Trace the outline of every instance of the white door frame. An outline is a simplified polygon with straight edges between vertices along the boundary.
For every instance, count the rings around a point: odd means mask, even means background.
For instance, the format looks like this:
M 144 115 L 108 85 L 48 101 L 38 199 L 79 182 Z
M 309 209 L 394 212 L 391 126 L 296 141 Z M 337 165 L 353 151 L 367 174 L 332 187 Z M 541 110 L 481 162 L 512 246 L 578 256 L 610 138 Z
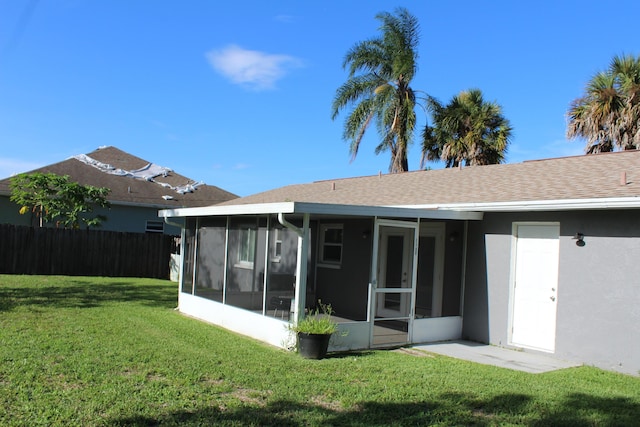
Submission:
M 411 254 L 410 250 L 414 243 L 411 239 L 413 229 L 405 227 L 395 227 L 395 231 L 386 227 L 380 231 L 382 239 L 379 243 L 380 262 L 378 271 L 383 272 L 387 272 L 388 246 L 388 237 L 401 235 L 405 237 L 403 241 L 404 245 L 402 255 L 402 271 L 408 271 L 411 260 Z M 384 307 L 385 301 L 384 296 L 377 299 L 377 308 L 376 312 L 388 317 L 402 317 L 401 313 L 407 312 L 407 302 L 405 298 L 400 298 L 400 310 L 395 310 Z M 396 289 L 408 290 L 413 286 L 403 286 L 390 288 L 386 282 L 386 274 L 381 274 L 378 278 L 378 284 L 377 289 L 382 293 L 396 293 Z M 381 289 L 389 289 L 389 292 L 382 292 Z M 412 280 L 408 276 L 406 280 Z
M 417 262 L 419 235 L 419 222 L 415 222 L 392 220 L 388 220 L 375 218 L 373 245 L 371 268 L 371 278 L 368 315 L 367 321 L 370 323 L 370 346 L 373 346 L 375 322 L 376 318 L 376 307 L 377 295 L 383 293 L 396 292 L 406 293 L 410 293 L 409 310 L 409 314 L 407 317 L 408 325 L 407 340 L 411 343 L 412 327 L 412 320 L 414 316 L 415 294 L 417 275 Z M 413 251 L 409 254 L 412 260 L 411 273 L 409 277 L 411 286 L 407 288 L 379 288 L 380 283 L 378 278 L 379 268 L 379 257 L 381 248 L 380 239 L 380 227 L 393 227 L 413 230 Z
M 512 226 L 510 284 L 509 309 L 508 336 L 508 343 L 515 346 L 550 352 L 555 352 L 557 294 L 558 284 L 557 275 L 559 263 L 559 246 L 560 222 L 514 222 Z M 557 228 L 557 233 L 553 233 L 558 238 L 557 245 L 558 255 L 556 261 L 557 265 L 551 266 L 556 268 L 554 283 L 549 284 L 548 294 L 550 301 L 554 302 L 553 311 L 553 319 L 545 319 L 548 321 L 552 321 L 553 325 L 548 325 L 550 330 L 549 333 L 553 333 L 553 338 L 547 346 L 539 346 L 525 342 L 515 342 L 513 340 L 516 312 L 516 285 L 518 262 L 519 227 L 523 226 L 532 227 L 538 226 L 543 227 L 552 227 Z

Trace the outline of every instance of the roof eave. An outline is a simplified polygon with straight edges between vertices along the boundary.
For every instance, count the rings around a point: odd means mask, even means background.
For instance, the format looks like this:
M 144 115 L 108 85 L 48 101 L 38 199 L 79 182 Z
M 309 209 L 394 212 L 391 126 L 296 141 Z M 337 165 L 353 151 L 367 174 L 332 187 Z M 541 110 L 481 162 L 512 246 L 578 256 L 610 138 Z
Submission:
M 636 209 L 640 208 L 640 197 L 632 197 L 604 198 L 574 199 L 542 200 L 500 202 L 476 203 L 459 203 L 437 204 L 413 205 L 412 207 L 424 209 L 453 210 L 468 211 L 491 212 L 545 211 L 595 210 L 602 209 Z
M 163 217 L 186 217 L 240 215 L 273 214 L 310 214 L 321 215 L 383 217 L 406 218 L 472 220 L 481 220 L 483 216 L 482 212 L 431 209 L 411 207 L 369 206 L 300 202 L 284 202 L 280 203 L 269 203 L 219 206 L 211 206 L 198 208 L 168 209 L 159 211 L 158 216 Z

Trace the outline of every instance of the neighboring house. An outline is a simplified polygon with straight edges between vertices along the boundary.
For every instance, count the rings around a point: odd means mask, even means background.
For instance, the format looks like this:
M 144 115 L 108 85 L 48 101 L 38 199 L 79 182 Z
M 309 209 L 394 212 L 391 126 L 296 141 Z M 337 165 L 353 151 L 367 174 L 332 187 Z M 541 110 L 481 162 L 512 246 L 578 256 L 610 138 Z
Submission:
M 178 174 L 167 168 L 156 165 L 113 147 L 104 147 L 88 154 L 75 156 L 64 161 L 40 168 L 29 172 L 54 173 L 60 175 L 69 175 L 72 180 L 84 185 L 109 188 L 111 190 L 107 198 L 111 204 L 110 210 L 95 209 L 93 213 L 106 215 L 107 219 L 101 226 L 102 230 L 129 232 L 163 232 L 167 234 L 180 234 L 180 228 L 166 223 L 157 214 L 159 209 L 183 207 L 194 207 L 211 205 L 237 198 L 237 196 L 218 187 L 204 184 Z M 33 214 L 19 215 L 19 207 L 8 199 L 11 194 L 9 185 L 10 178 L 0 180 L 0 223 L 8 223 L 20 225 L 31 225 L 35 219 Z
M 523 349 L 632 374 L 640 373 L 640 150 L 497 165 L 446 169 L 323 181 L 280 188 L 210 207 L 162 210 L 161 217 L 184 217 L 180 311 L 277 346 L 287 347 L 292 340 L 286 326 L 319 301 L 331 304 L 345 336 L 334 336 L 332 350 L 377 348 L 461 338 L 511 348 Z

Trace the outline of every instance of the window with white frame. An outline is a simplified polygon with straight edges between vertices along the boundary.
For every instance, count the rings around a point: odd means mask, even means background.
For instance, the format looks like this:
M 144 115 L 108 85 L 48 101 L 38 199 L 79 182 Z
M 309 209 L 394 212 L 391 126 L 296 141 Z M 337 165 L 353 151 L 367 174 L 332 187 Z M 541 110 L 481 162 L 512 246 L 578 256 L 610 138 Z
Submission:
M 254 262 L 255 254 L 256 234 L 256 230 L 252 228 L 247 227 L 241 229 L 239 233 L 238 260 L 238 264 L 248 266 L 252 266 Z
M 280 262 L 282 253 L 282 237 L 283 231 L 279 228 L 275 228 L 273 231 L 273 239 L 272 254 L 271 258 L 272 262 Z
M 319 254 L 320 258 L 319 263 L 324 265 L 337 267 L 341 265 L 343 248 L 343 224 L 322 224 L 320 227 L 320 247 Z

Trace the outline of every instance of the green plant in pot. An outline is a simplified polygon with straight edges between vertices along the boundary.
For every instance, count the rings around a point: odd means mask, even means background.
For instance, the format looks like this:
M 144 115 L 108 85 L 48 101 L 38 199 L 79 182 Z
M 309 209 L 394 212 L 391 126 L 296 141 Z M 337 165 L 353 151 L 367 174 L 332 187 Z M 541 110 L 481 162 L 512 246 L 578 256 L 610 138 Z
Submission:
M 321 359 L 325 357 L 327 352 L 329 341 L 331 337 L 337 330 L 337 324 L 331 317 L 333 311 L 330 304 L 323 304 L 319 300 L 318 306 L 310 312 L 296 324 L 291 326 L 290 329 L 297 334 L 297 345 L 299 354 L 304 358 L 313 359 Z

